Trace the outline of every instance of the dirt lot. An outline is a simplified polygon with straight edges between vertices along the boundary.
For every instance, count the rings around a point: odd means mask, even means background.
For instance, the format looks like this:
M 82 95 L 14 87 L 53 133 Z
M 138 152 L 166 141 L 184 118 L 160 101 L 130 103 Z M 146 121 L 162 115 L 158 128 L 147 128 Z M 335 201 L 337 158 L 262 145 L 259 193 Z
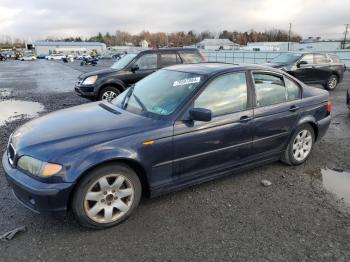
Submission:
M 27 226 L 27 231 L 19 234 L 10 242 L 0 242 L 0 261 L 166 261 L 350 261 L 350 220 L 349 205 L 335 195 L 326 190 L 323 184 L 328 169 L 350 171 L 350 114 L 345 105 L 345 91 L 350 85 L 350 76 L 348 72 L 344 81 L 331 95 L 333 106 L 333 121 L 328 134 L 318 143 L 306 164 L 296 167 L 289 167 L 277 162 L 266 166 L 230 176 L 153 199 L 142 199 L 140 206 L 131 218 L 119 226 L 103 231 L 93 231 L 79 227 L 70 214 L 63 218 L 35 214 L 24 208 L 15 200 L 0 167 L 0 234 L 23 225 Z M 81 67 L 76 63 L 67 65 L 60 62 L 45 61 L 25 62 L 8 61 L 0 64 L 0 102 L 10 99 L 40 102 L 45 108 L 39 115 L 55 110 L 89 102 L 79 97 L 72 92 L 75 79 L 83 71 L 98 69 L 94 67 Z M 0 127 L 0 151 L 4 152 L 9 135 L 12 131 L 27 120 L 19 118 Z M 269 188 L 261 185 L 261 179 L 268 179 L 273 183 Z M 103 61 L 99 68 L 110 65 L 112 61 Z M 4 110 L 0 105 L 0 113 Z

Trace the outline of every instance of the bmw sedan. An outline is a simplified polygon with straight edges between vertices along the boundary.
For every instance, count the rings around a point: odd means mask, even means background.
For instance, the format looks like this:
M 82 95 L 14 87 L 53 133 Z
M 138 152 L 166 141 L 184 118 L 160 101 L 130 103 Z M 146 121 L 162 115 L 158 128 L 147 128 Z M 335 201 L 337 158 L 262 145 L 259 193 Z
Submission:
M 327 91 L 307 86 L 281 70 L 255 65 L 237 65 L 205 63 L 173 66 L 155 72 L 128 89 L 111 102 L 95 102 L 51 113 L 27 123 L 13 132 L 2 160 L 7 179 L 19 201 L 32 210 L 39 212 L 64 211 L 71 209 L 81 225 L 96 228 L 106 228 L 117 224 L 126 219 L 137 207 L 142 195 L 154 196 L 253 167 L 280 160 L 289 165 L 298 165 L 304 163 L 310 155 L 316 142 L 320 140 L 329 127 L 331 107 Z

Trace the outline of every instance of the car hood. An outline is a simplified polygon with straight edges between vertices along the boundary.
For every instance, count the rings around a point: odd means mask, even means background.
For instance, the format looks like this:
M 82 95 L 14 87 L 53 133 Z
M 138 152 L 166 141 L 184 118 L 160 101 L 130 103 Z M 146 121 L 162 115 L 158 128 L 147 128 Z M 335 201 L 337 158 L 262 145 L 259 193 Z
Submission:
M 120 71 L 122 70 L 119 70 L 111 68 L 105 68 L 107 69 L 103 69 L 99 70 L 86 73 L 80 75 L 79 77 L 80 79 L 84 79 L 90 76 L 96 75 L 101 76 L 103 76 Z
M 137 133 L 141 133 L 159 126 L 159 121 L 153 119 L 140 116 L 120 109 L 107 102 L 104 103 L 96 102 L 57 111 L 28 122 L 16 130 L 12 135 L 11 142 L 19 155 L 27 154 L 45 161 L 55 156 L 86 147 L 132 135 Z

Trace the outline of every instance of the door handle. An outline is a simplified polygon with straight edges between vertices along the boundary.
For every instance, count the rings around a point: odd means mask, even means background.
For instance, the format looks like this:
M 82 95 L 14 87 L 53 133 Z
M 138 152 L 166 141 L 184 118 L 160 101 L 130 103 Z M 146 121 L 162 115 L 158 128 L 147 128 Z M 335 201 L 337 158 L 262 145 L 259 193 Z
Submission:
M 289 111 L 294 112 L 300 109 L 300 108 L 294 105 L 290 107 L 289 110 Z
M 251 118 L 253 117 L 246 116 L 242 116 L 239 121 L 242 122 L 248 122 L 253 119 Z

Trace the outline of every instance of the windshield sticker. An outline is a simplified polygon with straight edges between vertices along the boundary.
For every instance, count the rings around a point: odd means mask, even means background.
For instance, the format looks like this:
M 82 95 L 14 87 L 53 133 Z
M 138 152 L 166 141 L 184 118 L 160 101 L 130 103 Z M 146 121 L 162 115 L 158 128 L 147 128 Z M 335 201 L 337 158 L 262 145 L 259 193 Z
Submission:
M 192 77 L 194 78 L 189 78 L 175 81 L 173 85 L 174 87 L 177 86 L 189 85 L 190 84 L 199 83 L 200 81 L 200 77 Z

